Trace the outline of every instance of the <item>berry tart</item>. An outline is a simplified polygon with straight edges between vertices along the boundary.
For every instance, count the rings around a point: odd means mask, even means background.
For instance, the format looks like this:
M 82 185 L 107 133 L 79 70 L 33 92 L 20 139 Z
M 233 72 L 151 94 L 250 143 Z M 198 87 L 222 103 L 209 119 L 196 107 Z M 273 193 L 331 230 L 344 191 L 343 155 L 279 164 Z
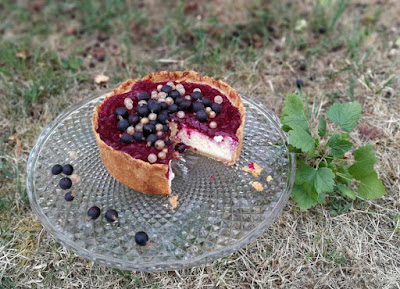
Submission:
M 139 80 L 128 80 L 112 91 L 99 106 L 95 107 L 92 119 L 93 129 L 103 164 L 112 176 L 118 181 L 140 192 L 151 194 L 171 195 L 171 182 L 174 176 L 170 166 L 171 159 L 179 159 L 180 154 L 187 150 L 191 150 L 229 165 L 234 164 L 239 157 L 242 146 L 245 111 L 240 95 L 226 83 L 207 77 L 203 77 L 191 70 L 171 72 L 164 71 L 148 75 Z

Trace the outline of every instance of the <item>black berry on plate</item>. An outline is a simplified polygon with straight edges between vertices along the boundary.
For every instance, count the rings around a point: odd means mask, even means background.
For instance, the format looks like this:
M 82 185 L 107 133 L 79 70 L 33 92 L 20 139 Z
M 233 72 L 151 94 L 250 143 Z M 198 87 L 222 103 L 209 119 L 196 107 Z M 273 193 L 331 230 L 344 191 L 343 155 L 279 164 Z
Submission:
M 143 246 L 145 246 L 149 240 L 149 238 L 148 234 L 142 231 L 135 233 L 135 241 L 138 245 Z
M 204 110 L 205 108 L 205 106 L 200 102 L 195 102 L 192 104 L 192 108 L 193 112 L 198 112 L 196 111 Z
M 140 119 L 140 117 L 138 115 L 134 114 L 130 115 L 129 114 L 128 120 L 130 125 L 134 126 L 139 123 Z
M 121 119 L 121 121 L 120 119 L 117 125 L 118 130 L 123 132 L 126 131 L 126 130 L 130 125 L 129 121 L 125 119 Z
M 300 88 L 304 86 L 304 84 L 303 80 L 299 79 L 297 79 L 296 81 L 296 85 L 299 89 Z
M 200 100 L 202 99 L 202 95 L 200 91 L 194 91 L 191 95 L 191 99 L 194 101 L 196 101 L 200 99 Z
M 89 209 L 87 213 L 88 217 L 92 220 L 93 220 L 97 219 L 100 215 L 100 208 L 96 207 L 98 206 L 94 206 L 90 208 Z
M 167 85 L 163 85 L 165 86 L 162 86 L 161 91 L 167 93 L 167 94 L 171 92 L 172 90 L 171 86 Z
M 143 126 L 143 135 L 146 137 L 151 134 L 154 133 L 155 133 L 156 130 L 154 125 L 149 123 Z
M 206 98 L 202 98 L 202 101 L 201 101 L 204 106 L 207 107 L 211 106 L 211 101 L 210 100 Z
M 150 119 L 149 124 L 155 125 L 154 126 L 158 123 L 157 120 L 151 120 Z
M 172 105 L 168 107 L 168 112 L 171 113 L 176 113 L 179 109 L 177 105 L 176 104 L 172 104 Z
M 74 200 L 74 196 L 72 192 L 67 192 L 64 197 L 66 201 L 70 201 Z
M 113 209 L 110 209 L 106 212 L 105 217 L 108 222 L 115 222 L 118 218 L 118 213 L 117 211 Z
M 135 132 L 133 136 L 134 140 L 138 142 L 139 142 L 143 141 L 144 137 L 143 133 L 141 132 Z
M 142 92 L 138 93 L 138 98 L 139 102 L 141 100 L 146 100 L 146 101 L 150 99 L 150 95 L 146 92 Z
M 166 124 L 169 118 L 169 116 L 167 112 L 166 111 L 162 111 L 164 112 L 159 113 L 157 117 L 157 121 L 162 124 Z
M 207 122 L 208 118 L 208 117 L 207 113 L 203 110 L 198 110 L 200 111 L 196 112 L 196 117 L 199 122 Z
M 146 141 L 147 145 L 149 145 L 149 146 L 154 144 L 157 140 L 157 136 L 155 134 L 151 134 L 147 136 Z
M 180 93 L 176 90 L 172 90 L 169 94 L 169 96 L 173 98 L 174 100 L 178 97 L 180 97 Z
M 177 143 L 175 146 L 174 150 L 180 152 L 178 153 L 183 153 L 187 150 L 187 146 L 183 143 Z
M 122 118 L 127 118 L 129 114 L 129 113 L 126 107 L 118 107 L 115 112 L 115 117 L 118 118 L 120 117 L 118 116 L 124 117 Z
M 137 108 L 137 112 L 139 116 L 144 117 L 148 116 L 150 112 L 150 110 L 147 105 L 143 105 L 138 107 Z
M 72 184 L 72 182 L 70 178 L 66 177 L 65 177 L 61 179 L 60 178 L 59 184 L 60 188 L 64 190 L 68 190 L 67 189 L 71 188 Z
M 53 166 L 51 171 L 53 175 L 57 175 L 61 173 L 63 168 L 60 164 L 57 164 Z
M 72 175 L 72 174 L 74 170 L 72 165 L 68 164 L 64 165 L 62 168 L 62 172 L 66 175 Z
M 222 106 L 221 105 L 217 103 L 213 103 L 211 106 L 211 109 L 218 114 L 219 113 L 221 112 L 222 108 Z
M 124 133 L 123 135 L 122 133 L 121 139 L 120 137 L 121 142 L 125 144 L 129 144 L 133 142 L 133 139 L 132 135 L 128 134 L 129 133 Z

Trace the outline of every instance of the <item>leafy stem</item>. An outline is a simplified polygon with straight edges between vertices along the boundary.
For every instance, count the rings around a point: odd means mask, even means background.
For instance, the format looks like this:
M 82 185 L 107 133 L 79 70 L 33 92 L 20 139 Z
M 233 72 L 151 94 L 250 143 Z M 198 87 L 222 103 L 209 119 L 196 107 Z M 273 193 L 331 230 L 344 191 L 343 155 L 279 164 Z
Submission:
M 305 110 L 302 96 L 295 94 L 287 94 L 285 100 L 281 118 L 282 129 L 289 133 L 289 150 L 297 154 L 297 168 L 295 182 L 292 192 L 293 199 L 303 211 L 311 207 L 325 202 L 327 194 L 338 192 L 347 198 L 354 200 L 357 196 L 350 186 L 354 179 L 358 185 L 357 190 L 358 196 L 367 199 L 373 199 L 385 195 L 385 189 L 374 168 L 376 158 L 370 143 L 354 150 L 354 158 L 343 157 L 354 145 L 349 139 L 349 134 L 355 127 L 361 115 L 361 105 L 356 102 L 344 103 L 334 103 L 328 110 L 326 114 L 328 119 L 336 125 L 340 130 L 332 132 L 327 132 L 327 120 L 320 115 L 318 128 L 312 129 L 309 112 Z

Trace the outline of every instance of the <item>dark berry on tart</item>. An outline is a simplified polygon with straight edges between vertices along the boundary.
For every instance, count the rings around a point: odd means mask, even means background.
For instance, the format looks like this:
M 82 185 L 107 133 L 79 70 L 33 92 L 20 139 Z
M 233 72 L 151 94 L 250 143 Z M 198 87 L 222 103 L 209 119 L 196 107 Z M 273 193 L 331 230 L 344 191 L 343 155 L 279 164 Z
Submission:
M 170 166 L 171 160 L 177 159 L 188 149 L 230 165 L 238 159 L 242 144 L 245 110 L 238 93 L 226 83 L 201 76 L 196 72 L 188 70 L 181 72 L 161 72 L 151 74 L 140 80 L 128 80 L 107 96 L 103 103 L 96 107 L 92 119 L 93 128 L 103 163 L 112 176 L 122 183 L 138 191 L 151 194 L 171 195 L 171 181 L 174 176 Z

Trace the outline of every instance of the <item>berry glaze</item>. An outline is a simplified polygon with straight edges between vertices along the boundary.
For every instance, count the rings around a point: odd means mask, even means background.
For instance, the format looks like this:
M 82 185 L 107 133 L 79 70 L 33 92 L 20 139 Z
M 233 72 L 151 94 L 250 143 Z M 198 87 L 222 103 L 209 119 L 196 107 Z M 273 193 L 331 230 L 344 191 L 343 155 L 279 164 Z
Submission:
M 145 141 L 138 142 L 134 141 L 129 144 L 122 143 L 120 139 L 122 133 L 117 129 L 118 120 L 115 116 L 115 112 L 118 107 L 124 107 L 124 99 L 128 97 L 132 99 L 133 103 L 133 108 L 129 110 L 129 114 L 137 114 L 138 94 L 141 92 L 147 92 L 150 96 L 152 91 L 157 90 L 157 86 L 161 84 L 165 85 L 167 81 L 155 83 L 146 81 L 138 81 L 133 85 L 132 89 L 128 92 L 110 97 L 101 105 L 99 114 L 97 131 L 104 142 L 108 145 L 117 150 L 127 153 L 136 159 L 140 159 L 147 162 L 148 155 L 152 153 L 157 155 L 160 151 L 153 146 L 147 146 Z M 184 118 L 178 118 L 176 113 L 169 113 L 169 122 L 173 122 L 177 124 L 179 131 L 183 128 L 189 131 L 197 131 L 210 137 L 219 136 L 230 137 L 235 141 L 239 141 L 235 133 L 241 124 L 240 112 L 238 108 L 234 107 L 224 94 L 220 91 L 206 84 L 187 82 L 180 82 L 185 88 L 185 95 L 191 95 L 195 88 L 200 88 L 203 98 L 209 99 L 211 103 L 214 103 L 214 97 L 219 94 L 224 99 L 221 105 L 222 109 L 220 113 L 216 114 L 215 118 L 210 118 L 205 122 L 199 122 L 196 118 L 195 113 L 186 111 Z M 164 159 L 157 159 L 156 163 L 161 164 L 168 164 L 173 157 L 174 147 L 174 142 L 164 145 L 168 150 Z M 169 139 L 171 131 L 163 132 L 163 135 L 157 138 L 165 141 Z M 217 123 L 217 128 L 211 129 L 208 124 L 213 121 Z

